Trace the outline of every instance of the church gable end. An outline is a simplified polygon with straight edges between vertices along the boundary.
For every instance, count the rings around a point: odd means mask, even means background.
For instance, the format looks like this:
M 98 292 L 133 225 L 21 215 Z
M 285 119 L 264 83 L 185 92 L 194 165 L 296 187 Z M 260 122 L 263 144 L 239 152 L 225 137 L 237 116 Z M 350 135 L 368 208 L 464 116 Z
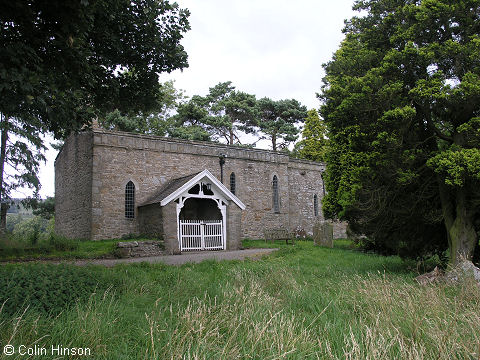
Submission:
M 93 134 L 90 132 L 83 132 L 69 136 L 55 161 L 55 232 L 60 235 L 80 239 L 90 239 L 92 236 L 91 230 L 92 218 L 92 187 L 93 157 Z

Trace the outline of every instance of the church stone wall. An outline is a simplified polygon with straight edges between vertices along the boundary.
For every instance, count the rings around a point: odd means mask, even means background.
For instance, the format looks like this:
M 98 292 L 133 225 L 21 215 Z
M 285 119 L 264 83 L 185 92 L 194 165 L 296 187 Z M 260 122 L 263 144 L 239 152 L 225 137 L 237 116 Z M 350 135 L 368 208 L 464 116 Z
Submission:
M 303 229 L 308 235 L 312 233 L 315 219 L 313 212 L 313 196 L 317 193 L 319 201 L 319 211 L 321 215 L 322 184 L 321 173 L 324 169 L 323 164 L 305 161 L 292 160 L 284 153 L 255 149 L 251 149 L 201 142 L 192 142 L 173 139 L 98 130 L 90 133 L 93 144 L 92 162 L 91 201 L 92 216 L 91 229 L 91 237 L 95 239 L 114 238 L 129 234 L 141 233 L 137 213 L 134 219 L 125 219 L 124 212 L 125 186 L 129 180 L 135 184 L 136 207 L 141 204 L 169 180 L 187 175 L 207 169 L 220 180 L 219 155 L 226 155 L 224 169 L 223 184 L 230 189 L 230 174 L 234 171 L 236 179 L 236 194 L 246 206 L 241 218 L 242 237 L 255 238 L 262 238 L 264 228 L 286 228 L 290 230 Z M 274 174 L 278 177 L 280 204 L 280 213 L 274 213 L 272 183 Z
M 313 224 L 317 221 L 323 220 L 322 201 L 324 194 L 322 171 L 325 169 L 323 164 L 321 165 L 299 160 L 291 159 L 289 165 L 288 171 L 290 200 L 289 205 L 289 220 L 290 230 L 296 231 L 299 234 L 306 233 L 306 235 L 313 235 Z M 318 215 L 315 217 L 314 208 L 314 196 L 317 195 L 318 201 Z
M 93 139 L 91 133 L 84 132 L 69 138 L 65 143 L 62 150 L 57 157 L 55 163 L 55 218 L 59 220 L 55 222 L 55 231 L 57 234 L 73 238 L 86 239 L 91 239 L 92 170 Z
M 227 207 L 226 217 L 227 239 L 226 250 L 237 250 L 241 248 L 241 240 L 243 236 L 242 229 L 242 222 L 241 218 L 242 210 L 236 204 L 230 201 Z
M 162 238 L 164 234 L 163 231 L 163 216 L 162 207 L 157 202 L 156 204 L 152 204 L 142 207 L 138 212 L 138 218 L 139 228 L 142 235 L 146 235 L 151 236 L 157 238 Z

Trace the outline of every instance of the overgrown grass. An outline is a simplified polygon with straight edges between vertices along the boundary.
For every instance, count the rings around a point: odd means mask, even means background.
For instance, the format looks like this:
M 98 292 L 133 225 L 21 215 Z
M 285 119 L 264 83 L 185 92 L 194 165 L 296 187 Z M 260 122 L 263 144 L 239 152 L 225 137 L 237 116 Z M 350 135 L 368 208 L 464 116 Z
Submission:
M 0 299 L 2 299 L 2 314 L 13 316 L 19 309 L 28 307 L 36 312 L 48 315 L 57 315 L 77 302 L 86 300 L 96 291 L 102 292 L 111 287 L 120 288 L 119 283 L 115 278 L 97 268 L 92 269 L 62 265 L 42 264 L 25 264 L 20 267 L 11 265 L 0 266 Z
M 93 241 L 89 240 L 73 240 L 57 236 L 50 236 L 37 244 L 33 245 L 27 242 L 18 240 L 13 237 L 0 240 L 0 261 L 13 261 L 24 260 L 47 259 L 84 259 L 108 257 L 113 257 L 116 249 L 116 244 L 120 241 L 140 241 L 148 239 L 133 239 L 123 240 L 117 239 Z
M 94 359 L 346 359 L 478 359 L 480 339 L 480 289 L 473 281 L 455 285 L 433 285 L 424 287 L 415 283 L 414 264 L 404 262 L 398 258 L 364 254 L 347 249 L 347 242 L 333 249 L 314 247 L 312 243 L 299 241 L 295 246 L 275 243 L 280 251 L 259 261 L 206 262 L 175 267 L 158 264 L 119 265 L 113 268 L 88 267 L 100 276 L 103 285 L 111 282 L 112 286 L 87 298 L 82 298 L 62 313 L 50 316 L 30 308 L 19 307 L 15 316 L 0 313 L 0 344 L 49 346 L 53 344 L 90 348 Z M 248 241 L 245 246 L 264 246 L 264 242 Z M 22 265 L 14 265 L 8 268 L 13 274 Z

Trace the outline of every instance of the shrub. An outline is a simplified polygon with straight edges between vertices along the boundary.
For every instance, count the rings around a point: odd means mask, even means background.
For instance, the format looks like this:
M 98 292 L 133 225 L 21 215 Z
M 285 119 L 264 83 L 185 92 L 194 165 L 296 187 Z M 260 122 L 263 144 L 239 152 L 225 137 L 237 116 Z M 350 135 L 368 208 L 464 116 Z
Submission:
M 6 229 L 7 233 L 12 233 L 16 225 L 24 221 L 26 217 L 19 213 L 16 214 L 12 213 L 8 213 L 7 216 Z M 29 218 L 28 215 L 27 218 Z
M 14 226 L 13 231 L 13 235 L 20 240 L 28 241 L 28 243 L 32 245 L 36 245 L 45 233 L 47 227 L 48 221 L 38 216 L 34 216 L 18 223 Z
M 28 307 L 33 310 L 51 315 L 57 314 L 78 302 L 84 302 L 94 293 L 99 292 L 103 293 L 107 288 L 118 285 L 115 280 L 107 277 L 107 273 L 90 268 L 78 267 L 72 265 L 29 264 L 21 266 L 10 265 L 0 266 L 0 306 L 4 304 L 2 314 L 12 315 Z
M 34 224 L 32 231 L 29 235 L 28 238 L 30 244 L 35 245 L 38 243 L 40 236 L 40 232 L 38 224 Z

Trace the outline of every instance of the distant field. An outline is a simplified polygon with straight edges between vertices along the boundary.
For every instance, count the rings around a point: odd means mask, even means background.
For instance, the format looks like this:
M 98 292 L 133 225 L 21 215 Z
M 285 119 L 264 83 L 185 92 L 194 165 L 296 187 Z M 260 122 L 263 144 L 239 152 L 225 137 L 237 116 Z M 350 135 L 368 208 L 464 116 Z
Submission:
M 415 283 L 415 265 L 397 258 L 369 255 L 350 250 L 348 241 L 338 241 L 333 249 L 313 247 L 312 242 L 298 241 L 295 246 L 276 243 L 280 251 L 259 261 L 206 262 L 175 267 L 159 264 L 120 265 L 113 268 L 40 265 L 10 265 L 0 267 L 0 304 L 7 301 L 0 315 L 0 348 L 9 343 L 17 349 L 21 345 L 42 347 L 50 351 L 52 345 L 90 349 L 93 359 L 452 359 L 478 359 L 480 340 L 480 290 L 472 281 L 457 286 L 437 285 L 422 287 Z M 266 245 L 261 241 L 245 241 L 244 246 L 257 247 Z M 8 297 L 17 302 L 10 307 Z M 4 359 L 17 358 L 0 355 Z

